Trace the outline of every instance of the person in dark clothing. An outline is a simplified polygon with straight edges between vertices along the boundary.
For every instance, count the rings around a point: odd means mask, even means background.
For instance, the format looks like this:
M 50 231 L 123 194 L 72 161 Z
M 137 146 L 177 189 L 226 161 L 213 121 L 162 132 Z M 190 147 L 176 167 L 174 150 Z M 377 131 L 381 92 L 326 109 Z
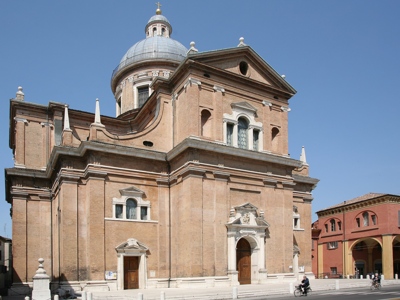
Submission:
M 301 285 L 300 285 L 302 289 L 303 294 L 305 294 L 306 296 L 307 292 L 307 288 L 309 287 L 310 283 L 309 284 L 309 280 L 304 274 L 303 279 L 301 282 Z

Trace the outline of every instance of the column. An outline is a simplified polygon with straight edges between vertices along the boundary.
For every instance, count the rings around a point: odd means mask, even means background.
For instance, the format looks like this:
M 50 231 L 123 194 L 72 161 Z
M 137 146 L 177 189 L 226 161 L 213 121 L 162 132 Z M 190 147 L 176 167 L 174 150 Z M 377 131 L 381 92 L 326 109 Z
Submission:
M 238 124 L 236 121 L 233 128 L 232 141 L 232 143 L 234 147 L 238 147 Z
M 326 245 L 324 244 L 318 244 L 318 269 L 317 267 L 318 271 L 317 278 L 319 278 L 319 274 L 323 273 L 324 270 L 323 265 L 323 253 L 324 245 L 326 248 Z
M 343 270 L 344 276 L 348 275 L 352 275 L 354 273 L 353 262 L 352 253 L 349 248 L 349 243 L 346 239 L 343 243 L 344 252 L 343 259 Z
M 393 279 L 393 252 L 392 235 L 383 235 L 382 238 L 383 243 L 382 248 L 382 271 L 385 279 Z

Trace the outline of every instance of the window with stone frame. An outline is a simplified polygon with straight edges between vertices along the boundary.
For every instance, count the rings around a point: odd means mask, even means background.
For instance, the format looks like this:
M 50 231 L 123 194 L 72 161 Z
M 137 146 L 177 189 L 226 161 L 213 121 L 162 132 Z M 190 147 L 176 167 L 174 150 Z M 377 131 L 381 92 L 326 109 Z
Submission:
M 120 198 L 113 198 L 113 217 L 111 218 L 118 219 L 130 220 L 143 221 L 147 221 L 151 220 L 150 215 L 150 201 L 143 200 L 144 193 L 138 189 L 132 188 L 120 190 L 121 196 Z
M 298 209 L 298 207 L 297 206 L 293 206 L 293 229 L 296 230 L 303 230 L 300 225 L 300 215 Z
M 227 145 L 244 149 L 262 151 L 263 141 L 263 126 L 262 122 L 256 122 L 256 115 L 257 109 L 247 102 L 231 103 L 232 110 L 232 114 L 224 114 L 224 143 Z
M 338 247 L 338 242 L 336 241 L 332 242 L 328 242 L 328 249 L 330 250 L 339 248 Z
M 259 137 L 260 131 L 258 130 L 253 130 L 253 150 L 258 151 L 259 147 Z
M 237 141 L 238 139 L 238 147 L 244 149 L 248 149 L 248 123 L 246 119 L 241 117 L 238 121 L 238 136 Z
M 229 124 L 228 122 L 227 127 L 226 144 L 230 146 L 233 146 L 233 134 L 234 124 L 230 123 Z

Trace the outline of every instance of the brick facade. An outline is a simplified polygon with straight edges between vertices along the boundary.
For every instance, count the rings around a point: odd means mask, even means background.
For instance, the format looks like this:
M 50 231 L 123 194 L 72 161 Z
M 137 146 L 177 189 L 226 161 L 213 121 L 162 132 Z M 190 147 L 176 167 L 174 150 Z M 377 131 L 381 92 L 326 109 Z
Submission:
M 54 285 L 70 284 L 75 287 L 84 282 L 88 288 L 124 289 L 129 284 L 142 288 L 202 285 L 237 285 L 245 271 L 237 269 L 236 243 L 243 238 L 250 244 L 251 284 L 279 278 L 296 278 L 305 272 L 311 275 L 310 236 L 312 191 L 319 180 L 309 177 L 307 161 L 290 158 L 288 154 L 288 100 L 297 92 L 280 76 L 249 46 L 242 45 L 234 48 L 200 53 L 192 51 L 180 62 L 153 60 L 135 63 L 114 73 L 112 87 L 117 103 L 117 118 L 112 118 L 75 110 L 53 102 L 46 106 L 26 102 L 19 97 L 10 101 L 10 143 L 15 159 L 15 166 L 6 170 L 7 199 L 13 208 L 14 284 L 31 282 L 39 257 L 44 258 L 46 271 Z M 150 81 L 148 100 L 139 108 L 136 88 Z M 138 267 L 134 271 L 137 282 L 127 283 L 129 257 L 138 257 Z M 294 229 L 294 213 L 300 223 Z M 160 26 L 167 24 L 159 15 Z

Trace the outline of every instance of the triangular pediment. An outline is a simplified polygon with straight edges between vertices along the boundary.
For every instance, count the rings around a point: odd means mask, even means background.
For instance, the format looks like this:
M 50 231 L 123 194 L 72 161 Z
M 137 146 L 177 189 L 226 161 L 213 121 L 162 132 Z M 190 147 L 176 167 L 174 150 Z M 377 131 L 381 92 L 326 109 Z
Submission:
M 296 90 L 279 74 L 249 46 L 243 46 L 232 48 L 212 51 L 197 53 L 189 55 L 190 59 L 213 67 L 227 72 L 236 74 L 238 76 L 259 82 L 281 91 L 287 92 L 292 95 L 296 93 Z
M 133 186 L 128 188 L 118 190 L 120 191 L 121 196 L 134 197 L 140 197 L 144 198 L 144 192 L 141 190 Z
M 256 108 L 247 102 L 240 102 L 236 103 L 232 103 L 231 106 L 234 109 L 238 109 L 247 111 L 253 113 L 251 114 L 256 114 L 257 110 Z

